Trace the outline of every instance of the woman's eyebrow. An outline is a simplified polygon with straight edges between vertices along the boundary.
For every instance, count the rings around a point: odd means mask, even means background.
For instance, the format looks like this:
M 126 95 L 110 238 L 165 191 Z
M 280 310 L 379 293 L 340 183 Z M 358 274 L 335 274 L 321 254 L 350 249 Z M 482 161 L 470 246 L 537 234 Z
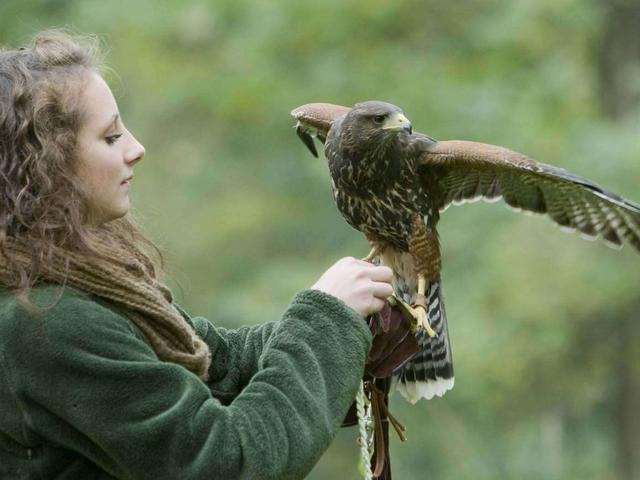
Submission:
M 113 127 L 115 128 L 116 125 L 119 118 L 119 113 L 116 113 L 109 122 L 106 126 L 103 131 L 107 131 Z

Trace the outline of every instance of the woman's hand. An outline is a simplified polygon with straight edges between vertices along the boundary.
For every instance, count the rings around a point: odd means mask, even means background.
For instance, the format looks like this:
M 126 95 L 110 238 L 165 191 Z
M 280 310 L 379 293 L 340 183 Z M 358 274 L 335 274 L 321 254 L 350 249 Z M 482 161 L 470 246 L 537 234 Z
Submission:
M 351 257 L 346 257 L 341 259 L 328 269 L 311 288 L 325 292 L 338 298 L 362 315 L 363 317 L 379 311 L 384 307 L 386 299 L 394 293 L 391 284 L 393 273 L 391 269 L 385 266 L 376 266 L 364 261 Z

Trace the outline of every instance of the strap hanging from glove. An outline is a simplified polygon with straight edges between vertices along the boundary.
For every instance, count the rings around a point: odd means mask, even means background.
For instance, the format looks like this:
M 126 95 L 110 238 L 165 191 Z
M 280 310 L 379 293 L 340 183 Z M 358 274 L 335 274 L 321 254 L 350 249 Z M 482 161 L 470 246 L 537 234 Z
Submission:
M 364 383 L 365 394 L 371 406 L 374 425 L 374 451 L 371 461 L 371 468 L 373 472 L 373 478 L 377 480 L 391 480 L 391 471 L 389 453 L 389 422 L 394 427 L 401 441 L 405 440 L 404 432 L 405 428 L 400 423 L 389 411 L 389 394 L 392 373 L 420 350 L 415 336 L 411 332 L 411 321 L 401 309 L 392 307 L 387 303 L 381 311 L 373 315 L 369 316 L 367 320 L 373 336 L 373 342 L 365 368 Z M 355 425 L 358 421 L 355 402 L 347 414 L 342 426 Z

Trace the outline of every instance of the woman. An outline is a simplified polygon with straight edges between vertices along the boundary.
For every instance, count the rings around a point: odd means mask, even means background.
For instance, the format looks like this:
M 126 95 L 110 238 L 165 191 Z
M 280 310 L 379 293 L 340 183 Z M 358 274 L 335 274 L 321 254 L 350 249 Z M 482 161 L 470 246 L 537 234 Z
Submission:
M 170 292 L 158 279 L 162 256 L 130 220 L 128 194 L 136 165 L 144 158 L 144 148 L 124 126 L 111 91 L 102 78 L 92 48 L 57 30 L 38 35 L 30 47 L 0 53 L 0 478 L 148 478 L 152 479 L 241 478 L 301 478 L 309 471 L 331 441 L 356 393 L 372 338 L 363 316 L 379 311 L 392 291 L 390 270 L 347 257 L 329 268 L 311 288 L 298 293 L 279 321 L 236 330 L 219 329 L 203 318 L 191 318 L 174 303 Z

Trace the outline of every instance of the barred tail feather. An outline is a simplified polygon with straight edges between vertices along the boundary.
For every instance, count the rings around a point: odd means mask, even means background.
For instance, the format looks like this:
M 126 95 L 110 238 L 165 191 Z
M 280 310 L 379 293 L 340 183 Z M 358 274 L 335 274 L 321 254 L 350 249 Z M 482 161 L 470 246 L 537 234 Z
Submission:
M 440 278 L 431 282 L 427 290 L 428 319 L 437 336 L 431 338 L 421 328 L 417 334 L 420 351 L 416 354 L 394 373 L 394 383 L 396 388 L 412 405 L 422 398 L 430 399 L 436 396 L 442 396 L 449 390 L 453 388 L 454 378 L 451 349 L 449 339 L 447 320 L 444 306 Z

